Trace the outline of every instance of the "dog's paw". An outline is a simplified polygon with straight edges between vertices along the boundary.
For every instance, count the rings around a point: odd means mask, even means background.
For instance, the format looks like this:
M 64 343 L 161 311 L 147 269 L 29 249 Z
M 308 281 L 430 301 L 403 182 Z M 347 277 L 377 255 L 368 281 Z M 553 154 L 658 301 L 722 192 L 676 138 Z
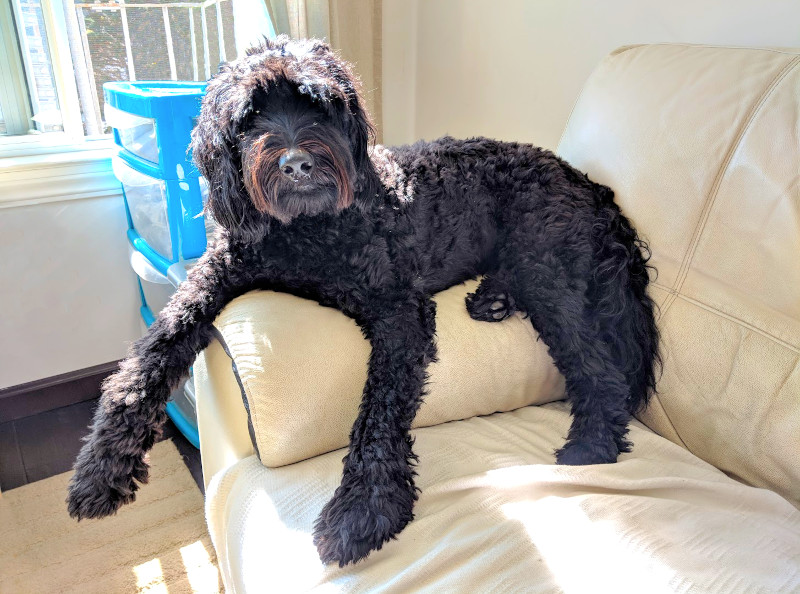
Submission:
M 396 492 L 389 496 L 378 497 L 368 485 L 349 486 L 345 489 L 340 487 L 334 496 L 324 507 L 314 526 L 314 542 L 323 563 L 338 563 L 341 568 L 350 563 L 355 563 L 367 557 L 372 550 L 380 550 L 385 543 L 394 538 L 413 518 L 412 511 L 415 497 L 413 493 Z
M 107 456 L 94 457 L 85 445 L 75 465 L 75 471 L 68 488 L 67 506 L 70 516 L 79 520 L 87 518 L 100 518 L 115 514 L 120 507 L 135 500 L 135 494 L 138 488 L 138 483 L 146 483 L 148 478 L 148 467 L 143 457 L 133 458 L 129 456 L 114 458 Z
M 613 442 L 605 443 L 597 443 L 581 441 L 570 441 L 562 448 L 556 451 L 556 463 L 562 465 L 582 465 L 605 464 L 616 462 L 619 453 L 619 449 Z
M 516 312 L 515 303 L 512 297 L 506 292 L 501 292 L 495 293 L 478 291 L 467 295 L 466 300 L 467 311 L 472 318 L 479 321 L 496 322 L 502 321 L 512 315 Z

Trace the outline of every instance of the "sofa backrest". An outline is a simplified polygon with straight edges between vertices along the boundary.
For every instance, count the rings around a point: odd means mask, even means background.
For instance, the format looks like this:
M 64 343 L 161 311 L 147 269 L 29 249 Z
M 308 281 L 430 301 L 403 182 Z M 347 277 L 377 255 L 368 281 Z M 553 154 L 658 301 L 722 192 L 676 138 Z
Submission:
M 753 484 L 771 488 L 800 506 L 800 51 L 659 44 L 619 48 L 605 59 L 586 82 L 566 128 L 557 152 L 572 164 L 615 190 L 618 203 L 650 245 L 657 274 L 650 293 L 658 305 L 664 364 L 657 395 L 641 418 L 648 426 L 726 472 Z

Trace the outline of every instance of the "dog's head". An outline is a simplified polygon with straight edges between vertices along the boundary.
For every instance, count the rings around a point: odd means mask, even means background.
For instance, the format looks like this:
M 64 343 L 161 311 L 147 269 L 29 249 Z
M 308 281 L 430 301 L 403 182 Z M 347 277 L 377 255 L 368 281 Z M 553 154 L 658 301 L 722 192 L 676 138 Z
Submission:
M 200 116 L 192 135 L 192 155 L 209 184 L 209 200 L 207 206 L 216 221 L 237 237 L 251 240 L 262 236 L 269 219 L 287 223 L 297 216 L 334 212 L 349 207 L 368 183 L 370 168 L 368 145 L 374 133 L 359 94 L 358 82 L 349 65 L 336 55 L 326 43 L 315 40 L 293 40 L 281 35 L 249 50 L 244 57 L 222 66 L 218 74 L 209 81 Z

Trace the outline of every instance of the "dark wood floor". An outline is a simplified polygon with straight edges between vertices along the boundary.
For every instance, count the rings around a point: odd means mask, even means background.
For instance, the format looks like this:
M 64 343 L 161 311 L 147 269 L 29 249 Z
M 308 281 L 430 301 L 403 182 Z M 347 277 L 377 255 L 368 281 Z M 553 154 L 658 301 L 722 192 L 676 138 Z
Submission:
M 0 490 L 5 491 L 58 474 L 71 470 L 76 456 L 82 444 L 81 438 L 87 433 L 97 403 L 96 399 L 70 405 L 0 424 Z M 172 423 L 168 421 L 161 439 L 172 439 L 199 488 L 203 492 L 202 472 L 199 451 L 191 445 Z

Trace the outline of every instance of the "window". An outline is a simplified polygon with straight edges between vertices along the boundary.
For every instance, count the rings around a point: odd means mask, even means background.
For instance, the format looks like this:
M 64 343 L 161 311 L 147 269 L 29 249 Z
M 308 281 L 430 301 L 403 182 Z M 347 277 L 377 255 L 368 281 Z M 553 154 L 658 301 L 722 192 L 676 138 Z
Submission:
M 57 139 L 75 138 L 82 136 L 80 108 L 74 93 L 74 81 L 58 79 L 57 72 L 72 72 L 71 56 L 63 27 L 54 26 L 60 18 L 63 23 L 63 7 L 54 0 L 0 0 L 0 43 L 2 50 L 0 62 L 0 133 L 5 137 L 22 137 L 26 140 L 36 136 L 57 133 Z
M 261 35 L 272 33 L 263 0 L 0 0 L 0 150 L 15 146 L 67 145 L 88 139 L 104 138 L 108 131 L 103 115 L 103 83 L 120 80 L 205 80 L 216 71 L 220 62 L 234 58 L 253 37 L 254 30 Z

